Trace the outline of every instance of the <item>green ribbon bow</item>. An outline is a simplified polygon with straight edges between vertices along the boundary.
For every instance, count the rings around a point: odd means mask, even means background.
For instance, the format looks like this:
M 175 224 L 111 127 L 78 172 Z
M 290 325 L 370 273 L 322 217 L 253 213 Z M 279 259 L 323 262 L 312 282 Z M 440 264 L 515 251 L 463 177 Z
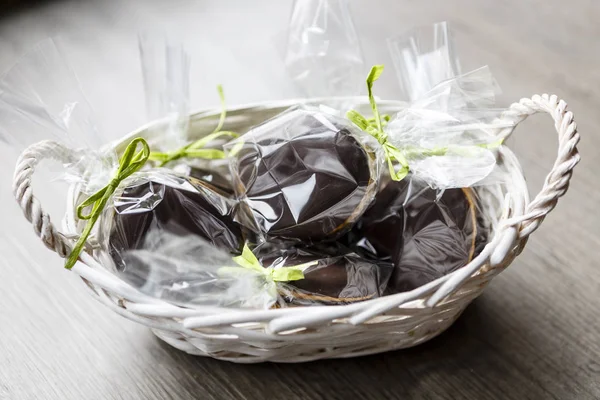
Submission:
M 65 268 L 70 269 L 74 266 L 94 226 L 101 214 L 110 198 L 122 181 L 141 169 L 149 158 L 150 150 L 148 143 L 142 138 L 136 138 L 131 141 L 125 150 L 119 162 L 119 167 L 113 179 L 104 187 L 89 197 L 76 207 L 77 215 L 79 219 L 88 221 L 82 233 L 67 259 L 65 264 Z M 91 210 L 88 214 L 84 214 L 84 210 L 89 206 L 93 206 Z M 140 151 L 136 152 L 139 143 L 142 147 Z
M 389 115 L 380 115 L 372 91 L 373 83 L 379 78 L 383 71 L 384 65 L 375 65 L 371 69 L 366 81 L 367 85 L 369 99 L 374 117 L 368 119 L 355 110 L 351 110 L 346 113 L 347 118 L 360 128 L 371 135 L 379 142 L 383 149 L 388 166 L 391 178 L 396 181 L 402 180 L 408 174 L 409 170 L 408 158 L 417 157 L 442 156 L 448 154 L 449 148 L 443 147 L 437 147 L 432 149 L 422 148 L 405 148 L 401 150 L 389 142 L 387 133 L 383 129 L 390 119 Z M 492 143 L 480 144 L 474 146 L 488 149 L 493 149 L 503 145 L 503 138 Z M 401 165 L 397 171 L 394 167 L 394 161 Z M 468 153 L 466 148 L 463 152 Z
M 403 179 L 409 173 L 409 167 L 407 159 L 402 152 L 388 141 L 388 135 L 383 129 L 385 125 L 390 119 L 389 115 L 380 115 L 379 111 L 372 92 L 373 83 L 379 78 L 383 71 L 384 65 L 374 65 L 371 69 L 366 81 L 367 85 L 369 101 L 370 102 L 374 117 L 369 119 L 365 118 L 362 114 L 354 110 L 347 111 L 346 117 L 360 128 L 374 137 L 379 142 L 383 149 L 388 166 L 390 175 L 392 179 L 398 181 Z M 401 165 L 397 171 L 394 167 L 394 161 Z
M 260 274 L 264 276 L 267 282 L 273 283 L 278 282 L 289 282 L 304 279 L 304 269 L 310 266 L 318 263 L 318 261 L 310 262 L 294 266 L 275 268 L 264 268 L 248 246 L 245 244 L 241 255 L 233 258 L 233 261 L 239 265 L 238 267 L 230 267 L 226 266 L 219 269 L 219 274 L 234 276 L 239 275 L 243 273 L 252 271 Z M 271 285 L 272 290 L 276 290 L 274 285 Z
M 222 136 L 230 136 L 234 138 L 240 136 L 234 132 L 226 131 L 221 131 L 225 121 L 226 115 L 226 107 L 223 89 L 221 85 L 217 85 L 217 89 L 221 104 L 221 112 L 218 124 L 214 131 L 210 134 L 177 150 L 170 152 L 150 152 L 149 160 L 159 162 L 160 167 L 164 166 L 170 162 L 183 158 L 225 159 L 225 154 L 222 150 L 216 149 L 205 149 L 204 147 L 210 142 Z

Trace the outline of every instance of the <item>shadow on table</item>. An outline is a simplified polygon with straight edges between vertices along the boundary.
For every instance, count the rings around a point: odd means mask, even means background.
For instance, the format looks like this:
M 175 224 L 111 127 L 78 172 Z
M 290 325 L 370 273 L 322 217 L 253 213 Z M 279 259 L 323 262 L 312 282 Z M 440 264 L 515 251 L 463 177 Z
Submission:
M 2 19 L 9 17 L 9 16 L 28 11 L 33 11 L 37 8 L 46 6 L 52 3 L 54 3 L 65 0 L 0 0 L 0 24 L 2 21 Z
M 326 360 L 297 364 L 280 364 L 268 363 L 244 365 L 187 355 L 161 342 L 161 346 L 169 355 L 174 367 L 184 375 L 190 375 L 198 379 L 183 379 L 179 381 L 185 391 L 192 393 L 201 388 L 218 398 L 321 399 L 370 399 L 403 398 L 417 396 L 421 398 L 448 398 L 465 397 L 482 398 L 486 391 L 493 395 L 499 387 L 521 387 L 528 393 L 543 393 L 542 389 L 531 384 L 513 356 L 523 342 L 512 340 L 523 331 L 521 321 L 511 321 L 510 331 L 502 326 L 483 297 L 475 301 L 451 328 L 437 338 L 413 348 L 380 354 L 349 359 Z M 207 385 L 207 376 L 219 383 L 214 392 Z M 489 387 L 480 387 L 488 379 L 494 379 L 494 384 Z

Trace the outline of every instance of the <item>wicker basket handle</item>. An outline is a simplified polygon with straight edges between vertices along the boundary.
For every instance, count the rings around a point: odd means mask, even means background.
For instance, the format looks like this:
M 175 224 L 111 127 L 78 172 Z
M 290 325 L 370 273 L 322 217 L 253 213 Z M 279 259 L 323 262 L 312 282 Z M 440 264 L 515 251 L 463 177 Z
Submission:
M 537 195 L 526 207 L 523 215 L 511 217 L 500 223 L 498 240 L 493 247 L 493 251 L 487 252 L 487 246 L 477 259 L 453 274 L 426 302 L 427 306 L 432 307 L 461 287 L 464 282 L 476 272 L 489 259 L 490 264 L 494 266 L 502 262 L 512 249 L 517 238 L 526 238 L 539 227 L 545 217 L 556 205 L 560 197 L 566 193 L 572 174 L 572 170 L 580 160 L 580 156 L 576 146 L 580 139 L 573 116 L 572 112 L 566 110 L 567 106 L 566 102 L 558 99 L 556 95 L 535 95 L 530 99 L 526 98 L 522 99 L 517 103 L 513 103 L 503 117 L 518 124 L 530 116 L 539 112 L 546 112 L 553 117 L 559 140 L 557 157 L 551 170 L 547 177 L 541 190 Z M 512 133 L 512 129 L 507 128 L 505 133 L 507 137 Z
M 542 94 L 544 95 L 534 95 L 531 99 L 525 98 L 511 105 L 505 117 L 513 118 L 518 124 L 530 116 L 539 112 L 545 112 L 551 115 L 555 123 L 555 128 L 558 134 L 558 150 L 557 157 L 551 170 L 546 178 L 542 189 L 537 195 L 526 207 L 524 215 L 510 218 L 504 222 L 504 226 L 520 227 L 518 235 L 522 238 L 527 237 L 538 228 L 546 216 L 556 205 L 560 197 L 566 193 L 572 174 L 572 170 L 580 160 L 580 156 L 576 146 L 580 139 L 572 112 L 566 110 L 568 104 L 554 95 Z
M 52 159 L 60 162 L 67 163 L 74 161 L 74 151 L 56 142 L 47 140 L 33 144 L 23 151 L 18 160 L 15 169 L 13 180 L 13 193 L 23 212 L 27 220 L 32 223 L 35 232 L 42 240 L 45 245 L 62 257 L 66 257 L 69 253 L 70 246 L 68 241 L 55 227 L 51 221 L 49 214 L 43 210 L 39 200 L 34 196 L 31 184 L 31 178 L 39 162 L 44 159 Z

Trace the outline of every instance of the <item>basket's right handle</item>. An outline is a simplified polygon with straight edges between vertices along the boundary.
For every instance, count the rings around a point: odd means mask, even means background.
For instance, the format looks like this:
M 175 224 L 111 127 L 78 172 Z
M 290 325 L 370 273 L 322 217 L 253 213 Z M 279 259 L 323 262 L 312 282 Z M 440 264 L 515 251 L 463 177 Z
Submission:
M 23 151 L 17 162 L 13 178 L 13 193 L 23 212 L 27 220 L 32 223 L 35 232 L 42 240 L 45 245 L 59 255 L 64 258 L 69 254 L 71 246 L 68 241 L 55 227 L 51 222 L 49 214 L 43 210 L 39 201 L 34 195 L 31 186 L 31 178 L 38 163 L 44 159 L 53 159 L 65 163 L 69 163 L 74 161 L 74 155 L 73 151 L 57 142 L 46 140 L 34 144 Z
M 481 254 L 469 264 L 453 274 L 425 303 L 428 307 L 432 307 L 455 291 L 489 259 L 492 265 L 504 259 L 507 253 L 512 247 L 517 236 L 524 239 L 537 229 L 546 216 L 556 205 L 559 198 L 567 191 L 573 168 L 581 160 L 576 146 L 580 139 L 572 113 L 566 110 L 568 104 L 554 95 L 543 95 L 535 95 L 530 99 L 524 98 L 517 103 L 513 103 L 502 117 L 513 122 L 520 123 L 529 116 L 541 112 L 545 112 L 551 115 L 555 122 L 555 127 L 559 138 L 557 158 L 539 193 L 527 206 L 523 215 L 509 218 L 503 221 L 499 229 L 506 228 L 514 230 L 514 235 L 507 235 L 508 240 L 493 246 L 489 243 Z M 513 128 L 505 128 L 505 131 L 500 133 L 505 138 L 511 134 Z
M 514 119 L 518 124 L 530 116 L 539 112 L 545 112 L 551 115 L 555 123 L 555 128 L 558 134 L 558 151 L 556 160 L 550 172 L 547 176 L 542 189 L 532 201 L 527 205 L 524 215 L 507 219 L 504 226 L 520 226 L 519 236 L 523 238 L 528 236 L 538 228 L 546 216 L 556 205 L 560 197 L 566 193 L 572 174 L 572 170 L 580 160 L 580 156 L 576 146 L 580 139 L 572 112 L 566 110 L 568 104 L 554 95 L 542 94 L 544 95 L 534 95 L 531 99 L 525 98 L 511 105 L 505 116 Z

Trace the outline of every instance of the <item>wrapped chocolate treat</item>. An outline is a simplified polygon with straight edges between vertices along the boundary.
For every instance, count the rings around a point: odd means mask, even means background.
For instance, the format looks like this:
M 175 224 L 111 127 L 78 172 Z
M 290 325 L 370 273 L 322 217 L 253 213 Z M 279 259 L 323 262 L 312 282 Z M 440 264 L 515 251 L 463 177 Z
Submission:
M 432 189 L 422 181 L 410 175 L 401 181 L 390 181 L 378 195 L 373 203 L 346 238 L 355 249 L 366 257 L 378 260 L 389 260 L 395 265 L 394 272 L 386 290 L 386 294 L 401 292 L 411 290 L 466 265 L 481 249 L 487 240 L 487 231 L 480 222 L 475 192 L 472 188 L 448 189 L 440 193 Z
M 248 246 L 244 246 L 241 255 L 235 257 L 198 236 L 174 234 L 168 230 L 151 227 L 137 248 L 122 252 L 123 259 L 128 268 L 142 273 L 134 276 L 123 271 L 116 272 L 126 281 L 144 293 L 186 307 L 201 305 L 229 307 L 260 308 L 283 307 L 303 305 L 327 305 L 351 303 L 381 296 L 384 292 L 393 270 L 392 263 L 369 261 L 345 249 L 341 255 L 331 256 L 328 251 L 316 248 L 310 250 L 293 248 L 283 249 L 270 244 L 260 246 L 252 252 Z
M 120 276 L 143 293 L 185 307 L 204 306 L 237 307 L 265 309 L 272 307 L 279 301 L 275 280 L 269 270 L 263 268 L 259 265 L 248 265 L 245 258 L 241 256 L 232 258 L 230 253 L 216 247 L 198 235 L 175 234 L 168 230 L 151 226 L 138 246 L 122 253 L 122 257 L 129 271 L 116 271 Z M 246 246 L 244 255 L 252 254 Z M 290 271 L 292 275 L 297 271 Z
M 76 184 L 81 196 L 76 212 L 80 237 L 73 245 L 65 266 L 71 269 L 87 241 L 100 244 L 98 250 L 108 261 L 105 265 L 114 266 L 113 270 L 132 272 L 126 266 L 121 253 L 139 247 L 152 227 L 177 235 L 195 235 L 233 255 L 240 255 L 244 242 L 240 225 L 233 221 L 234 203 L 214 185 L 204 180 L 183 176 L 167 169 L 150 170 L 148 160 L 151 152 L 148 143 L 142 138 L 134 138 L 118 158 L 113 146 L 103 146 L 92 122 L 91 112 L 78 90 L 78 84 L 54 43 L 49 41 L 9 72 L 2 82 L 2 102 L 0 113 L 11 116 L 10 121 L 15 124 L 6 137 L 14 141 L 41 140 L 51 134 L 77 150 L 64 149 L 61 153 L 69 153 L 69 161 L 60 177 Z M 41 79 L 39 65 L 49 64 L 54 74 L 42 77 L 50 84 L 36 86 L 36 79 Z M 74 90 L 46 90 L 61 85 Z M 164 133 L 181 132 L 177 127 Z M 38 132 L 37 126 L 43 127 L 44 132 Z M 30 122 L 31 130 L 25 122 Z
M 234 202 L 216 189 L 203 181 L 192 178 L 180 176 L 167 170 L 156 170 L 148 173 L 148 177 L 140 176 L 132 183 L 123 188 L 121 193 L 113 197 L 113 207 L 108 208 L 102 217 L 101 241 L 107 249 L 116 269 L 124 274 L 142 279 L 147 272 L 128 265 L 122 254 L 128 251 L 141 248 L 143 244 L 149 244 L 147 237 L 153 231 L 163 231 L 174 237 L 184 237 L 197 236 L 213 246 L 223 250 L 233 256 L 241 254 L 245 238 L 240 225 L 234 221 Z
M 490 182 L 497 167 L 495 149 L 500 143 L 497 138 L 500 132 L 514 127 L 514 123 L 498 120 L 501 110 L 492 109 L 497 89 L 493 76 L 486 67 L 458 76 L 460 68 L 452 51 L 446 24 L 436 24 L 433 28 L 432 43 L 427 43 L 423 29 L 410 32 L 408 37 L 391 39 L 390 45 L 401 84 L 411 103 L 384 122 L 379 115 L 372 93 L 372 84 L 384 70 L 382 66 L 373 67 L 367 83 L 376 125 L 354 111 L 347 114 L 362 129 L 375 134 L 386 153 L 389 169 L 389 178 L 383 177 L 376 199 L 345 240 L 359 252 L 377 260 L 389 260 L 395 264 L 394 273 L 385 293 L 395 293 L 411 290 L 466 265 L 484 246 L 490 233 L 488 221 L 483 221 L 478 212 L 476 187 Z
M 313 242 L 332 240 L 346 232 L 369 205 L 376 191 L 378 176 L 376 157 L 370 137 L 351 125 L 347 120 L 333 116 L 316 108 L 300 107 L 290 110 L 254 128 L 243 136 L 228 143 L 226 147 L 231 156 L 231 167 L 237 194 L 254 217 L 258 230 L 269 239 L 280 239 Z
M 297 265 L 305 265 L 303 272 L 303 279 L 296 280 L 278 285 L 279 293 L 287 304 L 294 305 L 310 305 L 319 304 L 326 305 L 347 304 L 379 297 L 383 295 L 393 270 L 393 264 L 382 260 L 375 261 L 364 258 L 338 244 L 328 244 L 326 248 L 322 246 L 318 246 L 311 248 L 282 248 L 282 246 L 268 246 L 254 250 L 261 264 L 266 267 L 278 268 Z

